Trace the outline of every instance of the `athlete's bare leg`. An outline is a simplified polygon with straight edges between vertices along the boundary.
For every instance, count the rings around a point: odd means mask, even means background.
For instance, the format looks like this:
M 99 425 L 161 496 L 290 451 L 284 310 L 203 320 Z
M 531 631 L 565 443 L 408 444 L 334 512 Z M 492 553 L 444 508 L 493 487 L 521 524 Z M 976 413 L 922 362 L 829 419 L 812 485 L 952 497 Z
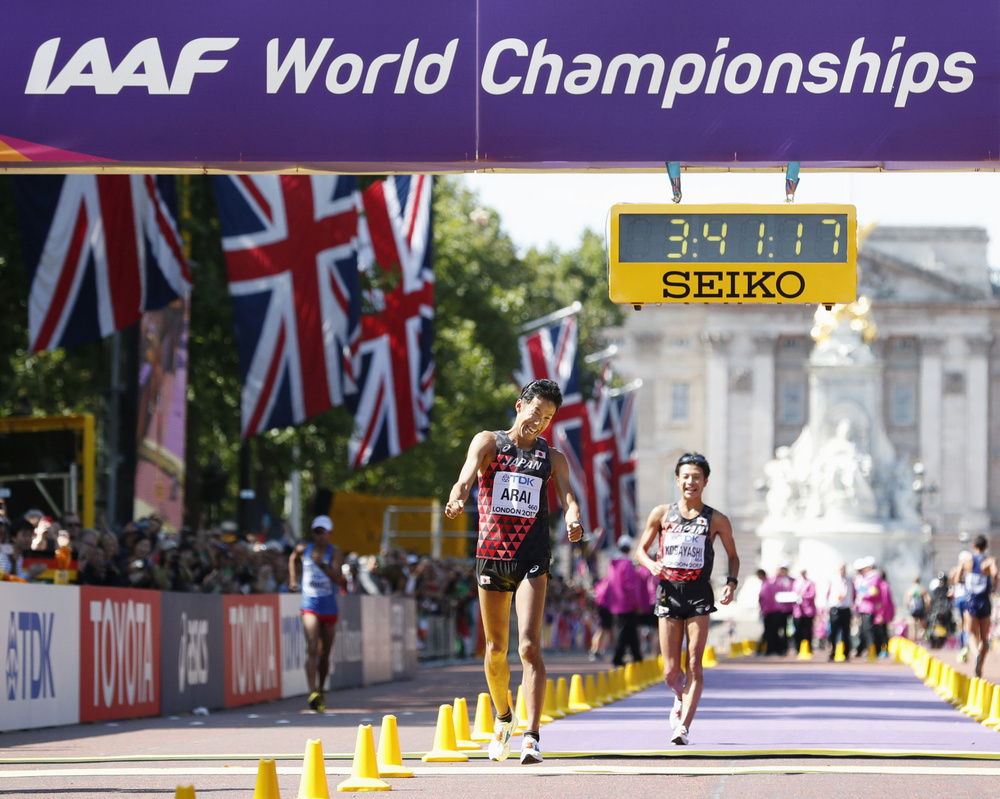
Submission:
M 971 643 L 975 640 L 975 648 L 972 650 L 976 653 L 975 668 L 975 673 L 976 677 L 982 678 L 982 671 L 984 662 L 988 652 L 989 634 L 991 623 L 990 617 L 972 618 L 970 620 L 970 649 L 972 649 Z
M 508 696 L 510 673 L 508 658 L 510 615 L 512 595 L 506 592 L 488 591 L 479 586 L 478 590 L 481 616 L 484 627 L 485 643 L 484 669 L 487 683 L 497 716 L 505 716 L 509 709 Z
M 301 616 L 303 629 L 306 639 L 307 647 L 305 667 L 308 688 L 309 692 L 321 691 L 322 682 L 317 680 L 318 672 L 318 664 L 320 656 L 320 633 L 322 626 L 318 617 L 311 613 L 303 613 Z
M 681 660 L 684 631 L 684 622 L 677 619 L 659 618 L 659 627 L 660 648 L 663 656 L 663 678 L 665 683 L 678 699 L 682 699 L 684 691 L 685 676 L 681 666 Z
M 681 713 L 681 724 L 689 728 L 697 708 L 704 685 L 702 661 L 708 635 L 710 619 L 708 615 L 701 615 L 689 619 L 685 622 L 688 641 L 687 676 L 684 688 L 683 705 Z
M 527 716 L 526 722 L 528 730 L 538 731 L 539 727 L 546 687 L 546 671 L 542 657 L 541 636 L 548 575 L 523 580 L 514 595 L 518 622 L 518 649 L 523 669 L 522 688 Z
M 321 648 L 317 664 L 318 687 L 315 690 L 325 694 L 327 679 L 329 674 L 332 649 L 335 639 L 336 625 L 320 625 L 319 638 Z

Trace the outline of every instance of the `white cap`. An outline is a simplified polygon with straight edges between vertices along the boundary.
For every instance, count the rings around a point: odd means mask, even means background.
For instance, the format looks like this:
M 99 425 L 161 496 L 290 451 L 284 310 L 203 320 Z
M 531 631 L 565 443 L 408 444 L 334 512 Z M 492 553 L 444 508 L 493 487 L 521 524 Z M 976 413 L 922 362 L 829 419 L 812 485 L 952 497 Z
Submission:
M 617 547 L 621 550 L 631 550 L 633 546 L 634 542 L 633 538 L 627 535 L 622 535 L 617 542 Z
M 326 515 L 319 515 L 312 520 L 311 529 L 315 530 L 321 528 L 332 532 L 334 526 L 330 517 Z

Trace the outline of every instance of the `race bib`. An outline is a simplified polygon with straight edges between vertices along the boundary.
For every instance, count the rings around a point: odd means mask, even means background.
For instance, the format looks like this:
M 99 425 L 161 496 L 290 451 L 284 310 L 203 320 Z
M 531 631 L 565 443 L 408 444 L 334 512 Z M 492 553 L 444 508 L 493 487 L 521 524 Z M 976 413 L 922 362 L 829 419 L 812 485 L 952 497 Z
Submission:
M 977 595 L 986 593 L 989 587 L 988 576 L 981 573 L 967 573 L 965 576 L 965 585 L 966 589 L 969 594 Z
M 673 569 L 703 569 L 705 562 L 705 543 L 708 536 L 691 533 L 665 533 L 663 543 L 661 561 L 665 567 Z
M 535 518 L 540 508 L 540 498 L 543 482 L 541 477 L 526 475 L 513 472 L 497 472 L 494 477 L 492 497 L 491 513 L 526 518 Z

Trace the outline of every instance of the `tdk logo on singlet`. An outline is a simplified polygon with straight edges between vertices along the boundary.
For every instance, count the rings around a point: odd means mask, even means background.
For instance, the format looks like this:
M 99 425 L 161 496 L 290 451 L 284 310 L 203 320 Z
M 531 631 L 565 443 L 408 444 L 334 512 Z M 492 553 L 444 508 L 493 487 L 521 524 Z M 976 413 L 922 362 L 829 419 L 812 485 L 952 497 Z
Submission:
M 511 474 L 507 480 L 508 485 L 503 489 L 499 498 L 500 501 L 506 501 L 526 503 L 532 499 L 532 495 L 528 489 L 539 480 L 529 476 L 518 474 Z
M 51 656 L 52 637 L 55 613 L 11 612 L 8 629 L 6 659 L 6 695 L 8 700 L 47 697 L 56 697 Z

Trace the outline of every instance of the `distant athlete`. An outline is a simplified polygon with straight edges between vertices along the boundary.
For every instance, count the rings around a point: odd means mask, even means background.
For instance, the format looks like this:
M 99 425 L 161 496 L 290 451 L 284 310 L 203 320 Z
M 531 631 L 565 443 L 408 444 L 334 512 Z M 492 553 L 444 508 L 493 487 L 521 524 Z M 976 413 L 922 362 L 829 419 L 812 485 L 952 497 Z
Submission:
M 966 628 L 969 634 L 969 643 L 976 647 L 975 676 L 981 678 L 988 647 L 991 619 L 991 605 L 990 595 L 997 585 L 998 567 L 995 557 L 987 555 L 988 542 L 984 535 L 979 535 L 974 539 L 971 557 L 963 558 L 959 563 L 956 582 L 961 582 L 965 589 L 963 608 Z
M 457 482 L 453 485 L 445 512 L 452 519 L 461 513 L 475 483 L 478 479 L 479 535 L 476 556 L 478 592 L 486 642 L 484 665 L 488 686 L 497 715 L 494 735 L 487 748 L 490 760 L 503 761 L 509 756 L 511 736 L 520 724 L 508 702 L 510 675 L 508 656 L 511 602 L 513 596 L 517 614 L 518 650 L 523 668 L 522 686 L 527 716 L 520 759 L 522 764 L 542 763 L 538 734 L 546 684 L 546 673 L 541 650 L 541 630 L 551 556 L 547 483 L 553 477 L 564 512 L 569 542 L 580 542 L 583 532 L 580 511 L 570 483 L 568 466 L 564 455 L 541 438 L 563 401 L 558 384 L 550 380 L 535 380 L 524 387 L 515 405 L 516 417 L 507 431 L 482 431 L 473 438 Z
M 664 658 L 664 681 L 675 697 L 670 718 L 673 744 L 687 745 L 689 732 L 703 688 L 702 660 L 709 629 L 709 614 L 716 611 L 711 578 L 714 561 L 714 542 L 717 537 L 722 543 L 728 556 L 728 576 L 719 601 L 723 605 L 731 603 L 737 585 L 740 562 L 736 550 L 730 521 L 724 514 L 704 504 L 702 495 L 710 473 L 708 461 L 699 453 L 687 453 L 680 458 L 675 467 L 675 480 L 682 496 L 676 503 L 659 505 L 650 512 L 636 554 L 639 562 L 660 579 L 655 610 L 659 623 L 660 648 Z M 687 638 L 687 676 L 680 666 L 685 634 Z M 651 558 L 647 551 L 654 542 L 658 542 L 657 558 Z
M 312 543 L 301 542 L 296 546 L 289 559 L 289 590 L 296 591 L 301 581 L 302 590 L 301 609 L 303 629 L 307 643 L 305 668 L 309 692 L 308 705 L 319 714 L 325 711 L 325 685 L 329 672 L 331 651 L 334 643 L 338 613 L 337 595 L 345 580 L 342 569 L 343 557 L 340 549 L 329 542 L 334 526 L 329 516 L 321 515 L 312 521 Z

